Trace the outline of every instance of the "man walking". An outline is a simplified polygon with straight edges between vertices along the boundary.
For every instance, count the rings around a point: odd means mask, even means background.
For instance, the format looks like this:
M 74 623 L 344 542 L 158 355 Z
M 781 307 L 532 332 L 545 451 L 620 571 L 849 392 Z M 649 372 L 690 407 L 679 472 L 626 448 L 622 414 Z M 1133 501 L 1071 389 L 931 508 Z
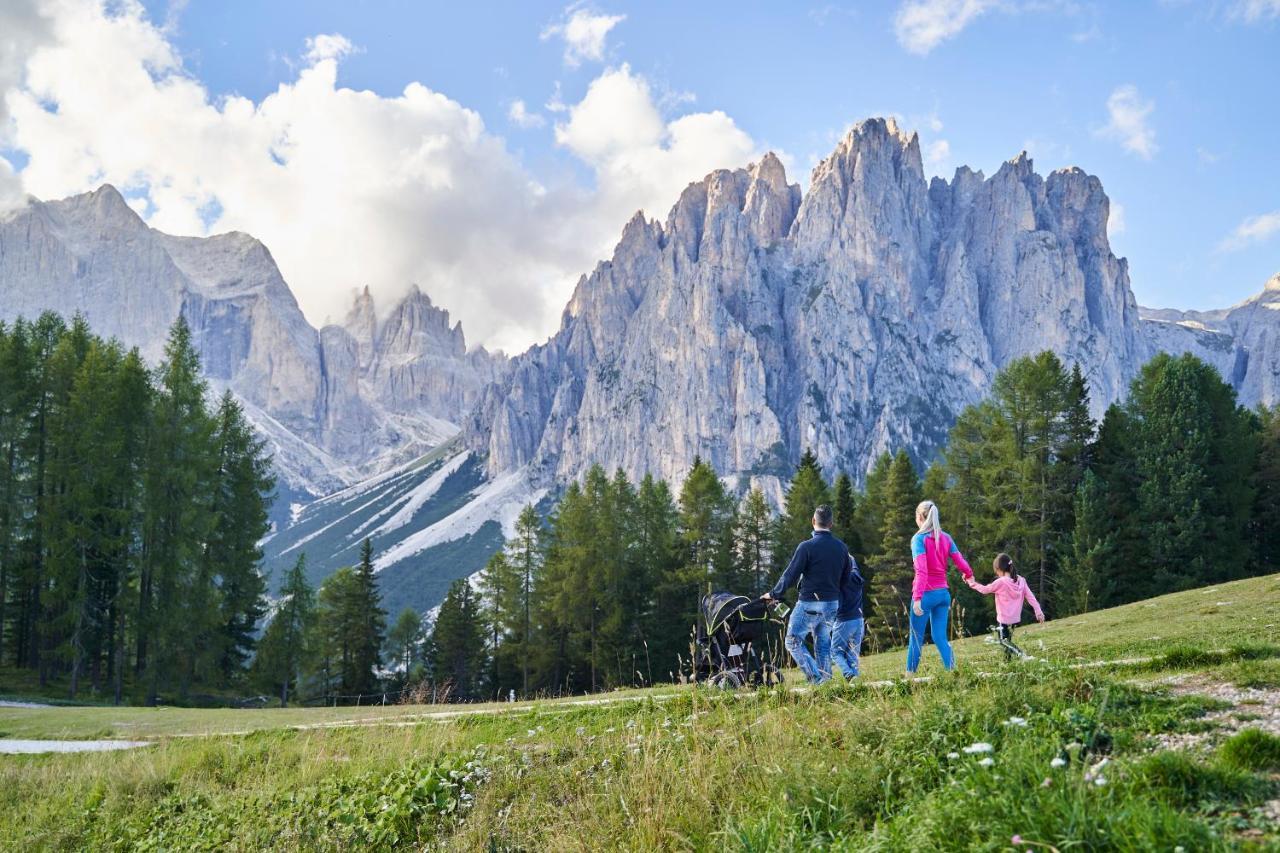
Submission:
M 831 632 L 840 604 L 842 584 L 851 567 L 850 554 L 845 544 L 831 533 L 832 511 L 828 505 L 816 507 L 812 521 L 813 531 L 812 537 L 798 546 L 786 570 L 775 586 L 762 597 L 769 599 L 779 599 L 791 585 L 799 582 L 799 597 L 790 617 L 785 644 L 793 659 L 811 683 L 822 683 L 831 677 Z M 810 653 L 804 644 L 811 635 L 814 639 L 814 654 Z

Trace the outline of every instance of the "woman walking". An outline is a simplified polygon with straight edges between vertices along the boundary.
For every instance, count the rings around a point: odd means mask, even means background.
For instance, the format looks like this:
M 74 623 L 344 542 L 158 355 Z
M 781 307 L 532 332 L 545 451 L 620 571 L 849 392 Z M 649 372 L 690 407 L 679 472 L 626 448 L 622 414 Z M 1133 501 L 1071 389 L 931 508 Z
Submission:
M 917 506 L 915 517 L 919 530 L 913 537 L 911 543 L 915 574 L 912 590 L 912 609 L 910 619 L 910 634 L 906 668 L 908 674 L 914 674 L 919 665 L 925 629 L 937 647 L 945 669 L 951 671 L 955 665 L 953 652 L 948 639 L 948 618 L 951 599 L 947 581 L 947 567 L 952 563 L 967 580 L 973 578 L 973 572 L 951 537 L 941 529 L 938 510 L 935 503 L 926 499 Z

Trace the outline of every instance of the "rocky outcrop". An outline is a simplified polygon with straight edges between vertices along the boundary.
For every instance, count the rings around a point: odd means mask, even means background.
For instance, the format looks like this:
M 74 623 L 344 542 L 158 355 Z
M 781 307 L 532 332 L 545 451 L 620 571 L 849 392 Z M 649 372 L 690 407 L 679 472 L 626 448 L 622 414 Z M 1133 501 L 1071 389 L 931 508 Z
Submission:
M 1267 281 L 1261 293 L 1231 308 L 1203 312 L 1168 309 L 1143 309 L 1144 329 L 1152 351 L 1190 352 L 1214 365 L 1236 387 L 1241 404 L 1251 407 L 1261 404 L 1271 405 L 1280 400 L 1280 272 Z
M 696 455 L 708 460 L 731 482 L 776 485 L 806 448 L 813 448 L 827 471 L 846 470 L 860 478 L 880 451 L 906 446 L 920 459 L 933 455 L 960 409 L 985 395 L 995 374 L 1013 359 L 1048 348 L 1085 370 L 1097 412 L 1120 394 L 1152 349 L 1129 286 L 1127 263 L 1112 254 L 1105 234 L 1110 205 L 1098 179 L 1073 168 L 1039 176 L 1024 152 L 990 176 L 961 167 L 950 181 L 925 179 L 918 140 L 879 118 L 856 125 L 814 172 L 804 199 L 772 154 L 746 169 L 716 171 L 684 191 L 663 224 L 638 215 L 627 224 L 612 257 L 579 282 L 555 337 L 513 360 L 503 380 L 488 388 L 464 426 L 467 444 L 485 454 L 492 475 L 528 464 L 534 476 L 563 482 L 597 461 L 637 476 L 647 472 L 678 480 Z
M 52 310 L 68 316 L 81 312 L 96 332 L 137 347 L 152 364 L 161 357 L 168 329 L 180 312 L 190 324 L 206 376 L 215 388 L 231 387 L 271 444 L 283 482 L 293 490 L 319 495 L 375 471 L 389 458 L 406 458 L 450 437 L 482 384 L 495 379 L 505 360 L 482 352 L 466 353 L 461 330 L 414 290 L 386 323 L 378 324 L 367 291 L 357 301 L 345 328 L 333 326 L 318 331 L 308 323 L 265 245 L 247 234 L 231 233 L 204 238 L 175 237 L 150 229 L 109 184 L 91 193 L 53 202 L 34 201 L 0 220 L 0 321 Z
M 344 326 L 358 344 L 361 377 L 370 395 L 389 411 L 405 414 L 428 413 L 456 422 L 470 409 L 485 386 L 498 378 L 508 359 L 500 353 L 491 354 L 481 347 L 468 351 L 461 323 L 450 325 L 449 311 L 434 306 L 429 297 L 414 285 L 384 320 L 378 320 L 368 288 L 358 295 Z

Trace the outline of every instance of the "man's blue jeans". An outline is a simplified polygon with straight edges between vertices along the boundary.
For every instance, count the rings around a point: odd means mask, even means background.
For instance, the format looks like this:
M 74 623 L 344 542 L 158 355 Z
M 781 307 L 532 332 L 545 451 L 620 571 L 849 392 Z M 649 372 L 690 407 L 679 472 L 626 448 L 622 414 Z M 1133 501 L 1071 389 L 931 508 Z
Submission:
M 785 640 L 786 649 L 811 683 L 822 683 L 831 677 L 831 633 L 835 615 L 839 607 L 839 601 L 800 601 L 792 611 Z M 810 653 L 804 642 L 811 634 L 814 639 L 814 654 Z
M 846 679 L 859 676 L 860 648 L 864 633 L 865 622 L 862 617 L 837 622 L 834 627 L 832 641 L 833 657 Z

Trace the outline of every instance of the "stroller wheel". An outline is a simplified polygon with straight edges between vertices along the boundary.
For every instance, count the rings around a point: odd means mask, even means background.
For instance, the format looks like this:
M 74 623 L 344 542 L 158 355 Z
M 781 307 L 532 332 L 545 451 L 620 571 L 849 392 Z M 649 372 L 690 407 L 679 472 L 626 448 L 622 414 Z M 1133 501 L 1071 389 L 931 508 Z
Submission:
M 709 685 L 720 689 L 731 690 L 735 690 L 741 688 L 744 683 L 742 678 L 738 672 L 734 670 L 723 670 L 711 676 L 708 682 Z

